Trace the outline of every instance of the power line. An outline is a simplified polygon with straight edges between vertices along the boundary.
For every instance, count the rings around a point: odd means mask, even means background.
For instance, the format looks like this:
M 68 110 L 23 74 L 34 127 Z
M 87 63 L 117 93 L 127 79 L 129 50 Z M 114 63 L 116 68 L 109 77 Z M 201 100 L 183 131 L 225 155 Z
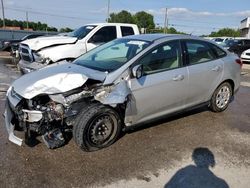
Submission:
M 213 26 L 213 24 L 211 23 L 208 24 L 211 26 L 197 25 L 192 25 L 194 24 L 188 25 L 176 23 L 176 21 L 179 22 L 178 21 L 186 23 L 190 23 L 190 21 L 187 21 L 180 19 L 171 19 L 171 22 L 174 24 L 168 24 L 171 26 L 175 26 L 190 27 L 197 27 L 206 28 L 219 29 L 227 27 L 237 27 L 234 25 L 235 26 L 231 25 L 231 26 L 228 25 L 224 27 Z M 165 23 L 158 22 L 157 24 L 162 25 L 166 23 L 164 22 Z M 192 21 L 192 23 L 202 23 L 204 22 L 200 22 Z M 175 22 L 174 20 L 175 20 L 176 20 Z M 163 27 L 164 29 L 164 26 Z
M 10 10 L 14 11 L 23 12 L 28 12 L 33 14 L 44 15 L 50 16 L 53 17 L 58 17 L 71 19 L 80 20 L 88 20 L 97 21 L 96 19 L 84 18 L 71 16 L 67 16 L 56 14 L 47 13 L 39 11 L 30 10 L 28 11 L 20 8 L 16 8 L 6 7 L 4 8 Z
M 181 20 L 179 21 L 194 23 L 194 20 L 192 19 L 193 20 L 180 18 L 178 17 L 179 18 L 174 17 L 170 17 L 172 21 L 173 20 Z M 223 22 L 219 23 L 220 22 L 213 22 L 199 21 L 195 20 L 195 23 L 212 24 L 223 24 Z
M 221 29 L 225 27 L 210 27 L 204 26 L 190 25 L 174 24 L 168 24 L 171 26 L 185 27 L 191 28 L 196 27 L 202 28 L 213 29 Z

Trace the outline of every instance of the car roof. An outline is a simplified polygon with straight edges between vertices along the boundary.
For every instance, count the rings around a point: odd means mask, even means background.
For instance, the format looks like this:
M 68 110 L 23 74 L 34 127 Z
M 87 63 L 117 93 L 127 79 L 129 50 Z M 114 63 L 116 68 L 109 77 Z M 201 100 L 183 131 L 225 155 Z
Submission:
M 98 26 L 115 26 L 113 25 L 120 26 L 136 26 L 136 24 L 122 23 L 108 23 L 104 22 L 106 23 L 94 23 L 86 24 L 85 26 L 91 25 Z
M 139 35 L 132 35 L 124 37 L 122 38 L 125 38 L 137 40 L 142 40 L 150 42 L 152 42 L 163 39 L 170 39 L 168 40 L 175 39 L 197 39 L 202 40 L 202 38 L 194 36 L 189 35 L 177 34 L 141 34 Z

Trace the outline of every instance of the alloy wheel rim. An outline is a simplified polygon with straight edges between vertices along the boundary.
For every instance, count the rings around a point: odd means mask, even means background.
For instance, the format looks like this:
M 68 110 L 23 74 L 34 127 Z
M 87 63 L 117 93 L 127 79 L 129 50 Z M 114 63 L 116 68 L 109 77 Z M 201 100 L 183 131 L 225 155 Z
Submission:
M 230 90 L 228 86 L 223 86 L 223 88 L 222 86 L 216 96 L 216 103 L 217 107 L 221 109 L 225 107 L 228 103 L 230 99 L 231 94 Z

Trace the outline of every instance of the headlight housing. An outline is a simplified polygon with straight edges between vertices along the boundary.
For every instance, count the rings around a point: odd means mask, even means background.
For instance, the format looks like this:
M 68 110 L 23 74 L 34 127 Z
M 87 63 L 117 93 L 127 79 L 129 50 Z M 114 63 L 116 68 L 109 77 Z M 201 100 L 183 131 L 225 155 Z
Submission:
M 33 52 L 33 55 L 35 62 L 46 64 L 46 65 L 49 64 L 51 60 L 49 59 L 51 58 L 45 58 L 40 54 L 36 52 Z
M 42 58 L 41 54 L 34 52 L 33 51 L 33 56 L 35 61 L 38 62 L 42 62 L 43 60 L 43 56 Z

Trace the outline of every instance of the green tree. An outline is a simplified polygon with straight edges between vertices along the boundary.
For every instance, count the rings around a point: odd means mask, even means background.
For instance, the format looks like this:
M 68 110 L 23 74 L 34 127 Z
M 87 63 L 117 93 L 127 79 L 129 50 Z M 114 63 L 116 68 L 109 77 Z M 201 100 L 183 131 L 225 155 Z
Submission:
M 150 14 L 144 11 L 139 11 L 141 12 L 137 12 L 134 16 L 135 22 L 138 26 L 140 28 L 154 29 L 155 28 L 154 19 L 153 15 Z
M 47 27 L 47 31 L 57 32 L 58 31 L 57 28 L 53 27 Z
M 67 28 L 62 28 L 58 31 L 64 33 L 74 31 L 70 28 L 66 27 Z
M 240 37 L 240 30 L 238 29 L 227 28 L 223 28 L 216 32 L 210 32 L 212 33 L 208 36 L 211 37 Z
M 170 27 L 169 29 L 168 27 L 167 33 L 170 34 L 187 34 L 185 32 L 181 32 L 176 30 L 174 27 Z
M 111 23 L 135 23 L 134 19 L 131 13 L 127 12 L 129 11 L 122 10 L 121 12 L 117 13 L 111 13 L 109 19 L 108 17 L 108 22 Z

